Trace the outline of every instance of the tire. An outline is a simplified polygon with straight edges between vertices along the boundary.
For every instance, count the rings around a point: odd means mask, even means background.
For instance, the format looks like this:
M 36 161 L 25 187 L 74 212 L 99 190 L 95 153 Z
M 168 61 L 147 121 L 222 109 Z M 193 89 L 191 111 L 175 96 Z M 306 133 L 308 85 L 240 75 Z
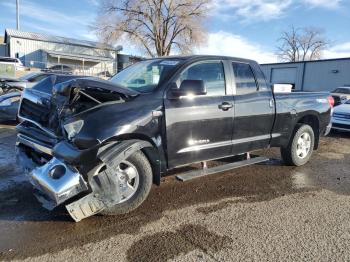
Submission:
M 131 197 L 131 198 L 127 200 L 109 208 L 102 211 L 101 214 L 104 215 L 115 215 L 124 214 L 130 212 L 140 206 L 145 200 L 149 194 L 153 183 L 152 170 L 151 166 L 147 158 L 141 151 L 137 151 L 127 158 L 126 160 L 133 165 L 136 169 L 138 173 L 139 177 L 138 186 L 135 193 Z
M 301 166 L 307 163 L 312 155 L 315 141 L 315 136 L 312 127 L 306 124 L 298 124 L 295 129 L 292 137 L 287 147 L 281 147 L 281 156 L 283 160 L 287 165 L 292 166 Z M 306 143 L 307 139 L 309 136 L 310 143 Z M 309 150 L 305 150 L 309 144 Z M 303 143 L 299 141 L 302 139 Z

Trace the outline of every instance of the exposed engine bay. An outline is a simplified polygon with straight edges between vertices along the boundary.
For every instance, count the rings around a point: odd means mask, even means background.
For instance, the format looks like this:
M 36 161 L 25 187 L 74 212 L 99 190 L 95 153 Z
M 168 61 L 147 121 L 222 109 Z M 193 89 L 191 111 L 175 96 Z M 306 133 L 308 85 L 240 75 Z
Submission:
M 119 87 L 110 82 L 92 78 L 80 78 L 55 84 L 49 79 L 36 88 L 25 90 L 22 97 L 19 116 L 22 121 L 17 127 L 18 132 L 17 147 L 17 156 L 25 169 L 29 171 L 28 177 L 35 188 L 39 189 L 36 195 L 45 208 L 51 209 L 61 204 L 80 193 L 90 194 L 83 198 L 84 204 L 72 202 L 68 209 L 74 220 L 78 221 L 114 203 L 119 200 L 111 197 L 112 189 L 104 198 L 96 198 L 96 191 L 101 195 L 103 191 L 98 184 L 92 182 L 104 174 L 97 174 L 93 178 L 88 176 L 89 169 L 102 159 L 97 156 L 98 148 L 79 149 L 70 140 L 65 123 L 78 115 L 91 109 L 109 104 L 123 103 L 138 95 L 137 92 Z M 92 166 L 74 163 L 74 159 L 83 160 Z M 106 181 L 112 181 L 115 177 L 109 177 Z M 51 85 L 50 93 L 47 85 Z
M 79 78 L 73 80 L 57 84 L 52 87 L 52 93 L 43 92 L 40 87 L 44 85 L 53 84 L 49 83 L 50 79 L 42 83 L 35 89 L 24 91 L 19 113 L 19 117 L 25 120 L 29 120 L 42 127 L 51 131 L 58 136 L 63 136 L 61 126 L 71 116 L 76 115 L 92 108 L 107 103 L 122 103 L 135 96 L 137 96 L 137 92 L 125 89 L 117 86 L 111 82 L 92 78 Z

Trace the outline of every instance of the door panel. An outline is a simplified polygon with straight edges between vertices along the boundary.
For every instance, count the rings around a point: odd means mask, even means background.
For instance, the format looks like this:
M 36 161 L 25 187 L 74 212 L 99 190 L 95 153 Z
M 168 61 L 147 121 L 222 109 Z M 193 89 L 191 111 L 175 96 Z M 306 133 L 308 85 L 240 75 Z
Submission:
M 233 103 L 233 100 L 225 97 L 207 97 L 203 96 L 192 99 L 166 100 L 166 118 L 167 140 L 168 163 L 170 167 L 226 156 L 230 154 L 232 145 L 231 145 L 233 122 L 233 110 L 222 111 L 218 107 L 223 101 L 227 101 Z
M 165 111 L 166 127 L 168 166 L 170 168 L 190 163 L 223 157 L 231 154 L 232 144 L 232 140 L 233 118 L 234 114 L 233 105 L 233 99 L 232 95 L 226 96 L 226 83 L 224 77 L 224 71 L 222 62 L 207 61 L 194 64 L 190 66 L 182 72 L 176 82 L 179 87 L 182 80 L 203 80 L 207 91 L 207 95 L 182 97 L 177 99 L 165 99 Z
M 256 78 L 249 64 L 237 63 L 233 63 L 234 81 L 236 85 L 236 95 L 234 96 L 235 108 L 233 135 L 233 154 L 237 154 L 246 152 L 257 149 L 268 147 L 271 137 L 271 131 L 274 119 L 274 101 L 272 100 L 272 95 L 271 90 L 264 88 L 259 88 L 256 82 Z

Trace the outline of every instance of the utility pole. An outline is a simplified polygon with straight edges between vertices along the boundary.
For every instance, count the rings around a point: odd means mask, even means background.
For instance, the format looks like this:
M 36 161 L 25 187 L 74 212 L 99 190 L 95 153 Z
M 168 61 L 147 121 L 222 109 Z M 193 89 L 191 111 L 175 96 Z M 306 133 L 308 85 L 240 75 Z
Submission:
M 19 19 L 19 0 L 16 0 L 16 29 L 19 30 L 20 30 Z

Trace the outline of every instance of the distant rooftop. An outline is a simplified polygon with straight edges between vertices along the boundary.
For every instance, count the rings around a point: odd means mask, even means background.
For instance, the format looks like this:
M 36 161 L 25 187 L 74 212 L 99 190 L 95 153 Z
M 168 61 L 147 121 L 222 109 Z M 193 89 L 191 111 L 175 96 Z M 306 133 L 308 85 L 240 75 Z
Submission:
M 75 39 L 73 38 L 69 38 L 65 37 L 55 36 L 48 34 L 41 33 L 25 32 L 13 29 L 6 29 L 5 32 L 5 41 L 6 43 L 9 36 L 14 37 L 25 39 L 35 40 L 42 41 L 67 44 L 76 45 L 87 47 L 97 48 L 101 49 L 110 50 L 116 51 L 116 48 L 111 45 L 106 44 L 92 41 Z
M 259 64 L 262 65 L 278 65 L 282 64 L 282 65 L 286 64 L 290 64 L 305 63 L 309 63 L 326 62 L 335 61 L 350 60 L 350 57 L 345 57 L 343 58 L 330 58 L 326 59 L 312 60 L 299 61 L 291 62 L 283 62 L 267 63 Z

